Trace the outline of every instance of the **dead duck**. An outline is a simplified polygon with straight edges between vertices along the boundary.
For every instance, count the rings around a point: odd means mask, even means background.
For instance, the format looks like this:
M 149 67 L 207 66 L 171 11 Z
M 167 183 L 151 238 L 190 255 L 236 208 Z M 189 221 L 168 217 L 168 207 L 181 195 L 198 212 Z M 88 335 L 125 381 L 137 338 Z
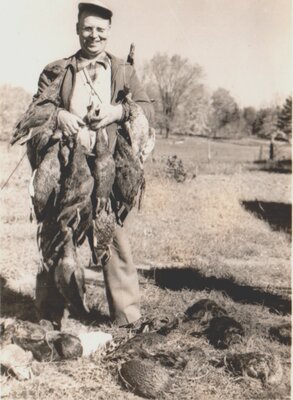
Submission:
M 111 210 L 107 211 L 103 208 L 96 216 L 92 223 L 93 228 L 92 231 L 93 235 L 92 240 L 90 243 L 92 251 L 93 257 L 93 261 L 95 265 L 103 267 L 111 256 L 110 245 L 112 242 L 116 227 L 116 219 L 115 215 Z
M 20 145 L 37 136 L 42 137 L 43 148 L 53 135 L 53 129 L 55 129 L 56 121 L 55 122 L 57 108 L 60 104 L 59 91 L 61 85 L 64 77 L 65 69 L 63 69 L 63 74 L 61 70 L 52 72 L 56 77 L 51 84 L 46 87 L 31 103 L 28 108 L 19 121 L 14 129 L 13 135 L 10 143 L 13 144 L 20 141 Z M 41 149 L 39 146 L 39 152 Z
M 42 222 L 46 216 L 52 212 L 59 188 L 60 172 L 60 163 L 58 158 L 59 144 L 55 144 L 50 147 L 42 160 L 36 169 L 34 169 L 30 183 L 30 195 L 33 207 L 34 213 L 38 222 Z
M 168 338 L 164 335 L 154 332 L 149 332 L 147 333 L 141 333 L 136 335 L 109 353 L 106 357 L 107 358 L 113 361 L 127 361 L 136 358 L 152 360 L 158 362 L 165 367 L 172 369 L 178 369 L 183 370 L 186 366 L 194 350 L 194 355 L 198 353 L 195 348 L 185 348 L 185 346 L 179 346 L 175 350 L 173 344 L 170 345 Z
M 5 343 L 13 343 L 24 350 L 32 353 L 34 358 L 38 361 L 57 361 L 63 359 L 74 359 L 80 357 L 83 352 L 81 342 L 79 338 L 71 334 L 64 332 L 54 331 L 53 325 L 48 321 L 43 320 L 38 324 L 29 321 L 13 320 L 7 321 L 4 333 L 5 335 Z
M 131 328 L 131 332 L 136 334 L 141 333 L 152 332 L 156 332 L 163 335 L 166 335 L 179 326 L 179 318 L 177 317 L 173 314 L 169 314 L 167 315 L 163 315 L 159 317 L 147 318 L 144 320 L 142 320 L 137 328 L 135 326 Z
M 132 392 L 133 392 L 142 397 L 153 399 L 158 399 L 161 394 L 167 391 L 170 387 L 171 381 L 170 376 L 165 368 L 151 360 L 132 359 L 123 363 L 119 369 L 119 374 L 120 380 L 125 387 Z
M 112 153 L 109 148 L 109 143 L 107 132 L 103 129 L 99 129 L 96 133 L 96 140 L 94 148 L 95 157 L 92 163 L 92 171 L 95 182 L 94 195 L 96 205 L 95 208 L 95 213 L 97 214 L 105 208 L 109 212 L 111 207 L 110 196 L 115 176 L 115 162 Z M 99 107 L 92 102 L 88 109 L 85 119 L 86 123 L 90 126 L 91 120 L 99 114 Z
M 84 314 L 89 312 L 86 302 L 84 269 L 81 266 L 77 254 L 76 248 L 73 243 L 72 234 L 69 229 L 66 238 L 60 251 L 60 256 L 57 264 L 54 270 L 54 280 L 59 291 L 64 298 L 69 308 L 71 308 L 79 314 Z
M 56 203 L 57 213 L 57 221 L 60 228 L 59 230 L 64 232 L 69 227 L 71 227 L 73 231 L 73 239 L 76 244 L 79 245 L 84 241 L 87 232 L 91 225 L 93 211 L 91 197 L 94 185 L 94 181 L 81 146 L 74 137 L 72 140 L 72 146 L 70 149 L 69 160 L 67 164 L 65 164 L 61 157 L 61 167 L 60 190 Z M 64 145 L 60 144 L 61 148 Z
M 256 352 L 248 352 L 250 353 L 236 354 L 229 354 L 222 360 L 221 365 L 226 367 L 225 368 L 235 376 L 251 377 L 249 378 L 259 379 L 263 385 L 277 385 L 281 382 L 283 374 L 283 369 L 279 359 L 275 355 Z
M 291 345 L 291 325 L 290 323 L 286 323 L 278 326 L 272 327 L 270 327 L 269 332 L 271 338 L 278 341 L 283 344 L 287 345 Z
M 30 379 L 33 375 L 31 368 L 31 364 L 33 360 L 33 356 L 31 352 L 23 350 L 23 349 L 15 344 L 9 344 L 1 348 L 0 358 L 1 372 L 16 378 L 21 381 Z
M 241 324 L 234 319 L 230 317 L 226 316 L 222 316 L 220 317 L 215 317 L 211 319 L 208 326 L 204 331 L 204 333 L 211 344 L 215 347 L 219 349 L 226 349 L 231 345 L 237 343 L 241 341 L 244 334 L 244 330 Z
M 140 190 L 143 191 L 145 186 L 144 172 L 138 161 L 134 156 L 129 142 L 122 134 L 118 134 L 114 155 L 116 168 L 114 185 L 113 186 L 113 191 L 114 197 L 117 203 L 117 208 L 116 212 L 118 220 L 122 223 L 119 212 L 124 209 L 127 214 L 135 205 L 137 196 Z
M 153 149 L 155 144 L 155 130 L 149 127 L 148 121 L 141 107 L 132 100 L 132 95 L 128 87 L 124 87 L 124 91 L 125 95 L 123 102 L 127 107 L 129 116 L 128 120 L 122 125 L 127 133 L 127 134 L 130 139 L 134 158 L 139 161 L 142 168 L 144 162 Z
M 206 324 L 210 322 L 214 317 L 218 317 L 227 316 L 227 313 L 225 309 L 221 307 L 214 301 L 207 299 L 202 299 L 187 308 L 185 312 L 183 321 L 187 321 L 194 320 L 202 324 Z
M 110 196 L 115 177 L 115 162 L 111 153 L 108 146 L 108 140 L 105 136 L 108 134 L 103 130 L 98 130 L 96 137 L 96 141 L 95 150 L 96 156 L 94 161 L 93 174 L 95 182 L 95 191 L 94 189 L 95 196 L 96 208 L 95 210 L 97 215 L 103 208 L 110 212 L 111 206 Z
M 109 354 L 109 358 L 115 360 L 123 359 L 125 360 L 130 359 L 135 357 L 148 358 L 148 356 L 151 356 L 157 352 L 162 350 L 166 348 L 167 341 L 166 337 L 155 332 L 147 333 L 140 333 L 131 338 L 125 342 L 119 345 L 114 351 Z

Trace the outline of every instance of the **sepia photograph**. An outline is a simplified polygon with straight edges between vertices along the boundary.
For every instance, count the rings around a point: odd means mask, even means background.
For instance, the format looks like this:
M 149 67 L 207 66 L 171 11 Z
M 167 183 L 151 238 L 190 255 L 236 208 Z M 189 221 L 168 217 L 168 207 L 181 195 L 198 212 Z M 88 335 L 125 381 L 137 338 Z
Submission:
M 0 398 L 7 400 L 142 400 L 291 400 L 291 261 L 292 207 L 292 1 L 287 0 L 15 0 L 11 2 L 0 0 L 0 36 L 2 55 L 0 82 L 0 220 L 1 247 L 0 254 Z

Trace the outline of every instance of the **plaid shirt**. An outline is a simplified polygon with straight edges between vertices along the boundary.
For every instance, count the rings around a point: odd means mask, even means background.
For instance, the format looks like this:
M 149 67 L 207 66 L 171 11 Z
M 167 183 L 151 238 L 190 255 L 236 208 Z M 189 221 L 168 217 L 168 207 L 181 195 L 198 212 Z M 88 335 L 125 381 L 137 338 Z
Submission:
M 87 68 L 90 77 L 93 83 L 96 79 L 98 74 L 99 69 L 103 66 L 106 70 L 109 65 L 110 67 L 110 60 L 106 53 L 104 52 L 99 55 L 93 59 L 89 59 L 85 58 L 81 55 L 80 51 L 77 55 L 76 59 L 77 63 L 77 72 L 81 71 L 82 69 Z

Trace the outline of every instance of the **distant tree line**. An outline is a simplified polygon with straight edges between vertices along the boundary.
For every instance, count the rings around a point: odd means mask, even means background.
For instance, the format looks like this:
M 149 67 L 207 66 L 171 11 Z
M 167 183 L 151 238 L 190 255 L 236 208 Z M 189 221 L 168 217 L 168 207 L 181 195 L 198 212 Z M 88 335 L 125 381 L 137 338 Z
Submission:
M 286 139 L 291 139 L 292 133 L 292 96 L 288 97 L 282 107 L 274 106 L 258 109 L 251 107 L 240 108 L 235 100 L 228 90 L 220 88 L 211 93 L 203 82 L 204 72 L 202 67 L 197 64 L 192 64 L 189 60 L 178 55 L 170 56 L 158 53 L 150 61 L 145 64 L 141 74 L 144 85 L 150 97 L 154 101 L 155 115 L 154 124 L 157 132 L 167 137 L 172 133 L 187 135 L 201 135 L 215 138 L 220 137 L 234 138 L 246 136 L 251 136 L 268 139 L 279 137 Z M 15 88 L 5 85 L 0 88 L 0 140 L 9 140 L 13 127 L 31 100 L 31 96 L 21 88 Z
M 273 137 L 281 136 L 285 139 L 290 139 L 292 135 L 292 97 L 288 97 L 283 107 L 273 106 L 257 110 L 253 107 L 246 107 L 241 109 L 227 89 L 219 88 L 211 94 L 202 82 L 203 68 L 197 64 L 192 64 L 188 60 L 177 55 L 170 56 L 158 53 L 144 66 L 143 79 L 149 95 L 154 100 L 155 112 L 155 126 L 157 131 L 168 137 L 171 132 L 186 135 L 201 135 L 213 137 L 230 137 L 252 136 L 269 139 Z
M 10 141 L 13 128 L 22 114 L 28 106 L 31 100 L 32 96 L 23 89 L 18 87 L 12 87 L 8 85 L 4 85 L 0 87 L 0 140 Z

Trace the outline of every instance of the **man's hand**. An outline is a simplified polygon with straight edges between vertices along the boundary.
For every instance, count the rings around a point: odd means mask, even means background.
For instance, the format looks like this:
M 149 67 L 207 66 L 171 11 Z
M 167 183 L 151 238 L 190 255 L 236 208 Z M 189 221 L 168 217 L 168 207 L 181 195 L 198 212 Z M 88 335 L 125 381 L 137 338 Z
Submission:
M 83 120 L 77 116 L 65 110 L 60 110 L 57 117 L 58 127 L 66 136 L 76 135 L 81 127 L 85 126 L 85 124 Z
M 122 117 L 123 111 L 122 105 L 120 104 L 116 106 L 111 105 L 101 104 L 99 107 L 99 113 L 97 117 L 93 117 L 91 120 L 90 127 L 93 130 L 97 130 L 101 128 L 105 127 L 111 123 L 120 121 Z

